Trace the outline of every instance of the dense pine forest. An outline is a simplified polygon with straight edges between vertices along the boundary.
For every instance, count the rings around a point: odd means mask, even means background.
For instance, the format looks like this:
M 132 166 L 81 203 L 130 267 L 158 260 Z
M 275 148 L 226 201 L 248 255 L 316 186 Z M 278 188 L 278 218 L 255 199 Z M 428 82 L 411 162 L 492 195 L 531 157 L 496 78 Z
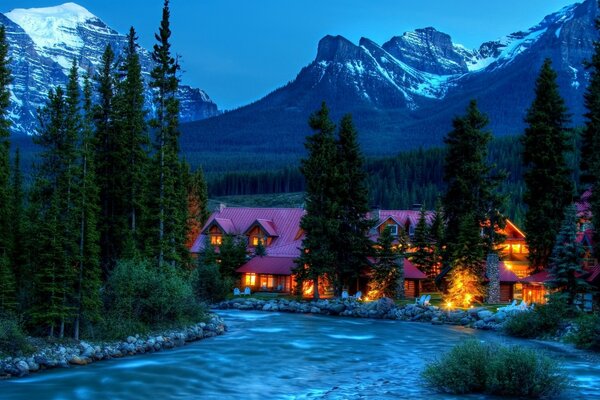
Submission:
M 365 161 L 370 207 L 386 209 L 409 209 L 415 204 L 421 204 L 429 209 L 433 209 L 437 200 L 446 188 L 443 178 L 446 148 L 431 148 L 398 153 L 395 157 L 369 158 Z M 253 171 L 207 172 L 209 197 L 216 197 L 301 192 L 305 190 L 304 179 L 296 166 L 290 166 L 279 170 Z M 499 138 L 494 138 L 489 145 L 488 161 L 499 171 L 505 171 L 507 175 L 500 185 L 500 191 L 506 198 L 506 208 L 507 216 L 518 224 L 523 222 L 525 210 L 523 199 L 524 184 L 523 180 L 522 147 L 519 135 Z M 568 155 L 568 162 L 573 172 L 573 179 L 577 183 L 579 157 L 577 152 Z M 576 129 L 573 136 L 578 139 L 580 130 Z M 573 139 L 577 144 L 581 141 Z

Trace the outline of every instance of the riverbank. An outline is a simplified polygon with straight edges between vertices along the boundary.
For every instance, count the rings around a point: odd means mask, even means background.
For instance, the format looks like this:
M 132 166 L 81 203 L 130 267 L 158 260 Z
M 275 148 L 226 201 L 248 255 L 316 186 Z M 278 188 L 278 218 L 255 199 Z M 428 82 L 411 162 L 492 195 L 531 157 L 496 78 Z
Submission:
M 466 310 L 449 310 L 434 306 L 428 306 L 416 304 L 409 304 L 401 306 L 396 305 L 391 299 L 383 298 L 376 301 L 366 302 L 357 301 L 353 299 L 331 299 L 312 301 L 300 301 L 281 299 L 272 299 L 266 300 L 251 298 L 238 298 L 217 303 L 214 308 L 223 310 L 230 309 L 275 312 L 304 313 L 361 318 L 385 319 L 418 322 L 428 322 L 435 325 L 445 324 L 467 326 L 477 329 L 490 330 L 501 330 L 507 315 L 503 310 L 493 312 L 484 307 L 476 307 Z
M 86 365 L 94 362 L 160 351 L 182 346 L 187 343 L 220 335 L 224 333 L 226 329 L 224 321 L 217 315 L 211 315 L 208 323 L 203 322 L 180 329 L 174 329 L 147 335 L 140 335 L 130 336 L 121 341 L 82 341 L 71 344 L 50 343 L 44 342 L 38 345 L 36 351 L 31 355 L 19 357 L 8 357 L 0 360 L 0 379 L 5 379 L 13 377 L 22 377 L 43 370 L 57 368 L 67 368 L 78 365 Z

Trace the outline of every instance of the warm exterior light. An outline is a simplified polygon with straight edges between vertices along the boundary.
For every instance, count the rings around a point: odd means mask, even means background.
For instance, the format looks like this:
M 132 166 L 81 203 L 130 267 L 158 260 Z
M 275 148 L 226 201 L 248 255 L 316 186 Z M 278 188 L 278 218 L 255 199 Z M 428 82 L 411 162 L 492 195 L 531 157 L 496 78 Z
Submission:
M 456 267 L 451 273 L 449 281 L 449 286 L 447 295 L 445 297 L 446 303 L 451 305 L 447 307 L 452 307 L 453 304 L 465 308 L 469 308 L 476 299 L 478 297 L 482 297 L 483 295 L 478 277 L 473 272 L 466 268 Z
M 450 308 L 451 310 L 453 303 L 449 301 L 447 303 L 446 301 L 446 306 L 449 310 Z

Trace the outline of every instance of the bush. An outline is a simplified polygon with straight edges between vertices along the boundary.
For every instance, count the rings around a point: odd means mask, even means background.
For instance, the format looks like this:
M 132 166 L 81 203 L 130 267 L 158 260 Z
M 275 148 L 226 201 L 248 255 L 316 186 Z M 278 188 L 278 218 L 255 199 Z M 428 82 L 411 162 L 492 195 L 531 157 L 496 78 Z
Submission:
M 507 347 L 470 340 L 456 346 L 438 361 L 429 364 L 423 372 L 423 377 L 428 385 L 440 391 L 456 394 L 477 393 L 512 396 L 521 396 L 537 398 L 555 395 L 564 389 L 566 382 L 566 378 L 558 364 L 546 356 L 540 355 L 534 350 L 516 346 Z
M 107 282 L 106 289 L 106 302 L 109 313 L 103 329 L 105 336 L 114 336 L 119 337 L 158 328 L 198 322 L 205 317 L 204 308 L 196 301 L 189 277 L 185 277 L 185 272 L 169 267 L 159 270 L 146 261 L 132 261 L 128 260 L 118 262 Z
M 568 313 L 566 304 L 555 297 L 553 301 L 547 304 L 538 306 L 532 312 L 517 312 L 510 314 L 504 325 L 504 331 L 509 335 L 517 337 L 530 338 L 551 335 L 555 334 L 563 322 Z
M 576 330 L 567 337 L 567 340 L 573 343 L 580 348 L 600 351 L 600 316 L 596 314 L 591 314 L 589 315 L 582 315 L 575 320 Z
M 192 272 L 192 276 L 191 278 L 195 296 L 197 300 L 203 302 L 214 303 L 223 300 L 233 285 L 231 279 L 223 279 L 218 266 L 214 264 L 205 265 L 201 264 Z
M 8 314 L 0 313 L 0 354 L 14 356 L 20 353 L 27 353 L 33 350 L 32 349 L 22 328 L 20 321 L 12 314 Z

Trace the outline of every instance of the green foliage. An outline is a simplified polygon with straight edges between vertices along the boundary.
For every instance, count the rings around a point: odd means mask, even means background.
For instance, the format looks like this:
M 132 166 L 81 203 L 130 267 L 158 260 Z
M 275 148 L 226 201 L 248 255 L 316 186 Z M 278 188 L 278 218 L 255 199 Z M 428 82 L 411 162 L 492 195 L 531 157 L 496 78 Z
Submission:
M 218 265 L 214 264 L 200 264 L 192 273 L 191 279 L 196 299 L 201 302 L 214 303 L 225 299 L 225 298 L 232 286 L 232 280 L 229 278 L 224 279 L 220 273 Z
M 568 309 L 565 302 L 561 299 L 557 297 L 552 297 L 549 303 L 542 305 L 536 305 L 534 311 L 513 313 L 507 317 L 504 327 L 504 331 L 509 335 L 517 337 L 530 338 L 549 336 L 554 335 L 564 322 L 564 318 L 568 315 Z
M 155 150 L 150 176 L 155 178 L 150 184 L 149 197 L 153 200 L 150 204 L 149 233 L 148 241 L 150 254 L 157 256 L 159 266 L 185 264 L 189 255 L 185 247 L 187 214 L 187 183 L 183 178 L 186 167 L 179 158 L 179 101 L 176 96 L 179 83 L 178 73 L 180 65 L 171 54 L 170 35 L 171 37 L 169 1 L 165 0 L 159 32 L 155 36 L 157 43 L 153 46 L 152 59 L 155 65 L 151 73 L 150 87 L 154 89 L 155 116 L 149 123 L 156 133 L 154 146 Z
M 557 291 L 554 295 L 564 297 L 569 306 L 573 308 L 575 299 L 578 293 L 588 291 L 592 288 L 585 280 L 579 276 L 584 272 L 582 266 L 584 250 L 581 243 L 577 241 L 577 235 L 578 231 L 577 224 L 578 220 L 576 207 L 572 205 L 567 207 L 564 212 L 564 219 L 557 236 L 550 260 L 550 267 L 549 271 L 551 279 L 545 283 L 548 287 Z
M 297 280 L 301 282 L 309 280 L 313 282 L 314 286 L 313 294 L 315 298 L 319 298 L 318 278 L 325 275 L 336 276 L 336 254 L 332 246 L 332 237 L 340 235 L 339 223 L 336 218 L 338 212 L 336 203 L 337 195 L 336 191 L 337 185 L 337 157 L 336 144 L 334 136 L 335 126 L 329 116 L 329 110 L 324 102 L 320 109 L 309 118 L 309 125 L 315 133 L 306 138 L 305 146 L 309 156 L 301 161 L 301 171 L 306 180 L 306 214 L 302 219 L 300 225 L 306 234 L 302 244 L 303 251 L 297 262 L 298 266 L 296 270 Z
M 221 273 L 224 277 L 235 279 L 237 276 L 236 270 L 246 262 L 247 258 L 247 243 L 245 237 L 226 235 L 223 239 L 222 243 L 219 247 L 219 253 L 218 257 L 220 262 L 219 264 Z M 210 263 L 206 264 L 205 263 L 211 259 L 206 260 L 206 256 L 205 254 L 203 265 L 210 265 Z M 208 255 L 210 258 L 210 253 Z
M 111 325 L 119 319 L 124 326 L 139 327 L 142 331 L 170 325 L 193 323 L 200 321 L 203 316 L 203 309 L 197 304 L 189 277 L 184 277 L 183 273 L 171 268 L 163 268 L 159 269 L 146 260 L 122 260 L 117 263 L 106 284 L 106 303 L 107 315 L 105 329 L 110 333 Z M 128 335 L 135 333 L 129 330 Z
M 32 346 L 28 343 L 27 338 L 23 330 L 21 323 L 14 314 L 0 312 L 0 356 L 4 355 L 11 356 L 16 356 L 20 354 L 32 352 Z
M 494 246 L 489 240 L 479 234 L 480 227 L 485 225 L 494 216 L 493 221 L 494 225 L 502 226 L 503 219 L 499 212 L 502 208 L 502 200 L 497 191 L 499 183 L 498 175 L 492 173 L 493 166 L 488 164 L 488 145 L 491 139 L 491 132 L 483 130 L 488 123 L 488 118 L 478 110 L 476 103 L 473 99 L 468 107 L 466 114 L 453 120 L 453 129 L 446 137 L 444 141 L 447 147 L 447 152 L 445 160 L 444 178 L 448 186 L 443 200 L 444 208 L 444 214 L 447 220 L 445 241 L 449 252 L 448 259 L 452 265 L 456 263 L 459 257 L 465 258 L 463 250 L 469 245 L 484 253 L 484 246 L 489 252 Z M 467 265 L 481 275 L 480 264 Z
M 5 255 L 0 255 L 0 312 L 14 311 L 17 305 L 16 296 L 16 285 L 9 257 Z
M 468 340 L 456 346 L 452 349 L 439 360 L 431 363 L 427 366 L 422 375 L 425 380 L 431 387 L 444 392 L 455 394 L 480 393 L 505 396 L 522 396 L 530 398 L 537 398 L 555 395 L 561 392 L 566 386 L 567 378 L 559 365 L 549 357 L 540 354 L 535 350 L 516 346 L 506 347 L 472 340 Z
M 597 314 L 581 314 L 574 322 L 577 329 L 566 338 L 569 342 L 574 343 L 577 347 L 596 351 L 600 351 L 600 316 Z
M 574 188 L 571 176 L 572 172 L 568 166 L 566 156 L 573 151 L 572 138 L 567 128 L 569 118 L 565 104 L 558 91 L 557 74 L 552 68 L 550 60 L 546 60 L 541 70 L 535 86 L 535 98 L 527 113 L 525 120 L 528 125 L 522 138 L 523 148 L 523 163 L 526 168 L 524 179 L 526 186 L 524 201 L 528 208 L 525 220 L 526 239 L 529 249 L 530 266 L 536 270 L 547 267 L 563 216 L 563 211 L 572 199 Z
M 394 246 L 394 237 L 392 236 L 390 227 L 388 226 L 383 231 L 378 239 L 376 247 L 376 261 L 372 268 L 373 274 L 369 289 L 369 293 L 370 297 L 386 297 L 394 299 L 400 299 L 404 298 L 404 260 L 403 245 L 406 245 L 406 239 L 402 237 L 403 230 L 399 230 L 399 243 L 397 247 Z

